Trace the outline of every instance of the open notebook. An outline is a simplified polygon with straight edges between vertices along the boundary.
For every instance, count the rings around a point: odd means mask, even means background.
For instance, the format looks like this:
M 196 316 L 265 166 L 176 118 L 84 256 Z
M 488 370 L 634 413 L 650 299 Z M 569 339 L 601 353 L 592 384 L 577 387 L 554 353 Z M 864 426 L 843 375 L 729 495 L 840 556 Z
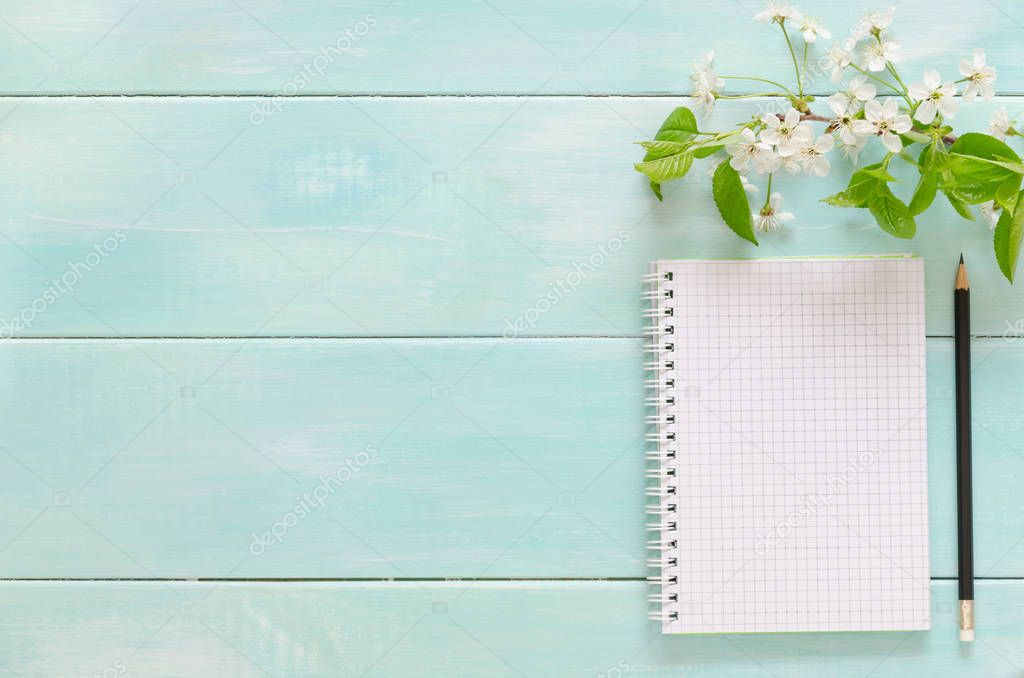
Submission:
M 648 531 L 655 569 L 652 615 L 667 633 L 890 630 L 915 630 L 929 627 L 924 291 L 922 259 L 901 256 L 825 259 L 654 262 L 648 278 L 649 374 Z

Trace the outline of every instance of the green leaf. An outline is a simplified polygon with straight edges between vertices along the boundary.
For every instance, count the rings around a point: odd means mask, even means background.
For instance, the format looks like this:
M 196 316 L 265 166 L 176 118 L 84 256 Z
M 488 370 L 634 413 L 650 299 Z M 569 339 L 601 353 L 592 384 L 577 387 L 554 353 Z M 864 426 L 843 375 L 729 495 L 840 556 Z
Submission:
M 964 156 L 955 156 L 951 155 L 947 164 L 948 174 L 945 180 L 945 188 L 954 194 L 958 199 L 967 204 L 977 204 L 993 200 L 999 185 L 1010 180 L 1018 175 L 1011 171 L 980 159 Z
M 946 152 L 943 144 L 939 143 L 933 143 L 923 148 L 918 158 L 918 164 L 922 170 L 937 172 L 942 169 L 946 159 Z
M 682 142 L 690 141 L 698 131 L 696 118 L 692 111 L 685 107 L 677 107 L 666 119 L 655 136 L 655 140 Z
M 1020 158 L 1007 144 L 989 135 L 980 133 L 965 133 L 958 138 L 948 151 L 952 154 L 971 156 L 985 159 L 1001 161 L 1009 160 L 1015 163 L 1020 163 Z
M 683 177 L 689 171 L 693 161 L 693 155 L 689 153 L 681 153 L 679 154 L 635 164 L 635 169 L 645 174 L 652 181 L 659 183 Z
M 969 133 L 962 135 L 950 148 L 942 188 L 962 202 L 968 204 L 977 204 L 995 199 L 998 188 L 1024 172 L 1024 166 L 1015 152 L 1003 142 L 988 135 L 977 133 Z M 1008 195 L 1004 192 L 1001 197 L 1008 200 Z
M 939 182 L 939 169 L 942 153 L 935 142 L 923 148 L 919 156 L 917 163 L 919 167 L 920 177 L 909 205 L 910 213 L 915 216 L 924 212 L 933 202 L 937 193 Z
M 938 186 L 938 175 L 934 171 L 924 170 L 920 178 L 909 205 L 910 214 L 915 216 L 924 212 L 932 203 L 936 197 Z
M 928 143 L 931 141 L 931 137 L 920 132 L 911 130 L 901 135 L 904 139 L 916 143 Z
M 845 190 L 823 199 L 826 204 L 838 207 L 851 207 L 860 208 L 867 207 L 868 200 L 878 185 L 884 185 L 883 181 L 876 175 L 876 171 L 882 167 L 877 163 L 858 170 L 852 175 L 850 182 Z
M 758 244 L 753 231 L 752 215 L 747 196 L 738 173 L 731 166 L 728 162 L 723 162 L 718 167 L 713 175 L 712 184 L 714 200 L 725 223 L 738 235 L 756 245 Z
M 1022 236 L 1024 236 L 1024 210 L 1019 210 L 1012 215 L 1006 211 L 1002 213 L 996 227 L 994 235 L 994 251 L 1000 270 L 1012 285 L 1020 251 Z
M 672 111 L 660 127 L 653 141 L 639 142 L 647 151 L 643 159 L 644 164 L 682 153 L 688 150 L 698 130 L 695 116 L 689 108 L 679 107 Z M 636 165 L 637 170 L 646 174 L 657 182 L 668 179 L 657 179 L 645 170 Z M 684 175 L 692 162 L 692 158 L 685 162 L 686 170 L 674 178 L 678 178 Z M 677 170 L 681 169 L 682 163 L 678 160 L 670 164 Z M 664 171 L 665 167 L 652 166 L 651 171 L 656 172 Z
M 660 202 L 664 200 L 660 184 L 653 181 L 649 181 L 649 186 L 651 190 Z
M 868 208 L 881 228 L 895 237 L 904 238 L 911 238 L 915 234 L 916 224 L 908 207 L 894 195 L 890 189 L 884 183 L 879 183 L 876 190 L 868 200 Z
M 867 166 L 858 171 L 860 171 L 881 181 L 886 182 L 891 182 L 896 180 L 886 169 L 882 167 L 880 163 L 875 163 L 877 164 Z
M 951 154 L 951 156 L 958 158 L 964 158 L 991 165 L 1004 169 L 1017 174 L 1024 174 L 1024 163 L 1018 162 L 999 160 L 995 159 L 977 158 L 974 156 L 968 156 L 960 154 Z
M 693 153 L 696 158 L 705 158 L 710 156 L 724 148 L 724 144 L 716 144 L 714 145 L 702 145 L 695 148 Z
M 636 142 L 648 151 L 643 161 L 648 161 L 686 152 L 691 148 L 692 144 L 681 142 L 654 140 L 656 141 L 650 141 Z
M 1007 212 L 1013 214 L 1018 203 L 1018 197 L 1023 177 L 1019 175 L 1008 179 L 999 185 L 996 189 L 994 197 L 995 202 Z
M 951 205 L 961 217 L 967 220 L 974 221 L 975 217 L 966 204 L 954 195 L 948 190 L 943 191 Z

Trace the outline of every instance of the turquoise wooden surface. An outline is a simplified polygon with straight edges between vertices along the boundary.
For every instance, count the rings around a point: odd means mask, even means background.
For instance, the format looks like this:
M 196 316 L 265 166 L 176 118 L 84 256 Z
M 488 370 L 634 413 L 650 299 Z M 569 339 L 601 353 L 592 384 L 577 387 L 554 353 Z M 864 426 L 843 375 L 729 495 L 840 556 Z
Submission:
M 427 340 L 336 340 L 104 341 L 25 340 L 0 344 L 0 373 L 11 386 L 0 398 L 0 429 L 5 430 L 0 470 L 11 488 L 0 499 L 6 519 L 0 528 L 0 577 L 176 578 L 531 577 L 644 577 L 640 341 L 631 339 Z M 977 474 L 986 481 L 977 499 L 977 572 L 989 577 L 1019 577 L 1024 571 L 1024 510 L 1018 492 L 1024 477 L 1024 437 L 1015 403 L 1004 396 L 1024 380 L 1024 347 L 1020 340 L 978 339 L 975 344 Z M 931 556 L 933 577 L 955 577 L 953 421 L 951 339 L 928 340 Z M 322 498 L 307 515 L 293 515 L 301 495 Z M 42 401 L 55 426 L 40 427 L 33 413 Z M 358 463 L 369 445 L 376 456 Z
M 927 259 L 928 333 L 949 336 L 951 324 L 950 282 L 958 253 L 967 252 L 975 294 L 974 332 L 1000 335 L 1024 319 L 1024 290 L 1008 285 L 996 269 L 987 226 L 963 221 L 941 200 L 920 217 L 922 238 L 903 242 L 879 230 L 866 210 L 839 210 L 818 202 L 844 185 L 840 172 L 825 180 L 783 176 L 775 181 L 798 218 L 783 232 L 763 237 L 759 248 L 737 238 L 719 220 L 702 167 L 670 190 L 665 203 L 659 205 L 630 164 L 639 156 L 633 142 L 651 135 L 677 100 L 654 98 L 378 98 L 293 100 L 275 117 L 254 128 L 248 120 L 252 98 L 0 99 L 0 198 L 8 216 L 0 262 L 9 283 L 0 304 L 0 334 L 65 274 L 75 284 L 14 333 L 20 336 L 220 336 L 257 335 L 500 336 L 521 319 L 531 320 L 523 335 L 639 335 L 641 275 L 656 257 L 729 257 L 915 252 Z M 725 102 L 715 118 L 725 124 L 747 118 L 755 103 Z M 983 129 L 994 104 L 966 107 L 958 119 Z M 893 164 L 903 181 L 896 191 L 908 195 L 917 180 Z M 107 255 L 89 270 L 80 266 L 97 246 Z M 541 301 L 555 289 L 558 303 Z M 995 103 L 1012 107 L 1017 99 L 1004 98 Z M 121 230 L 125 242 L 106 242 Z
M 413 0 L 314 1 L 244 0 L 211 3 L 122 0 L 47 0 L 29 3 L 5 2 L 3 8 L 0 89 L 16 93 L 124 93 L 413 94 L 490 93 L 501 94 L 678 93 L 689 89 L 689 62 L 703 51 L 715 48 L 722 73 L 749 75 L 756 63 L 758 74 L 792 81 L 791 64 L 779 34 L 749 18 L 764 5 L 757 1 L 723 2 L 716 0 L 514 0 L 450 0 L 426 3 Z M 905 51 L 907 72 L 916 74 L 930 66 L 951 73 L 974 46 L 985 46 L 992 62 L 1002 66 L 1000 91 L 1024 92 L 1024 74 L 1012 67 L 1024 58 L 1019 24 L 1024 22 L 1024 8 L 1011 0 L 965 3 L 901 0 L 894 31 Z M 801 3 L 842 38 L 870 5 L 828 0 Z
M 221 3 L 173 3 L 154 0 L 0 2 L 0 200 L 6 213 L 0 223 L 0 339 L 0 372 L 11 386 L 0 397 L 0 602 L 0 676 L 679 675 L 1019 676 L 1024 673 L 1024 512 L 1019 497 L 1024 451 L 1019 383 L 1024 375 L 1024 303 L 991 264 L 990 232 L 936 204 L 919 221 L 928 238 L 901 242 L 879 232 L 865 213 L 829 209 L 817 202 L 842 180 L 783 179 L 780 187 L 798 220 L 754 249 L 725 230 L 711 204 L 708 178 L 698 169 L 659 206 L 629 164 L 688 86 L 689 61 L 715 47 L 720 71 L 790 79 L 788 57 L 775 32 L 747 18 L 760 4 L 657 0 L 392 2 L 240 0 Z M 926 258 L 933 630 L 911 634 L 819 634 L 661 638 L 644 616 L 640 480 L 639 276 L 654 257 L 747 257 L 913 251 Z M 968 254 L 975 297 L 975 358 L 979 643 L 963 648 L 955 635 L 950 300 L 951 265 L 961 250 Z M 995 106 L 1020 111 L 1023 8 L 1005 0 L 974 4 L 901 0 L 896 25 L 910 78 L 932 65 L 949 75 L 975 45 L 1000 69 L 997 101 L 963 108 L 958 124 L 982 130 Z M 811 9 L 841 35 L 862 8 L 829 0 Z M 301 497 L 331 487 L 326 502 L 274 536 Z M 713 124 L 740 122 L 760 101 L 720 103 Z M 560 282 L 574 288 L 544 313 L 540 301 Z M 624 245 L 591 271 L 585 262 L 620 241 Z M 537 317 L 510 341 L 508 321 Z
M 125 675 L 183 677 L 214 674 L 231 678 L 302 676 L 318 678 L 360 676 L 471 676 L 478 677 L 561 676 L 568 678 L 619 675 L 645 677 L 826 675 L 847 678 L 909 676 L 1019 678 L 1024 660 L 1024 647 L 1019 641 L 1019 619 L 1024 610 L 1024 585 L 1018 581 L 983 581 L 976 586 L 979 609 L 986 609 L 987 634 L 973 645 L 956 643 L 956 583 L 947 581 L 932 583 L 932 629 L 926 632 L 661 636 L 645 620 L 645 585 L 640 582 L 575 582 L 306 582 L 274 583 L 44 582 L 0 583 L 0 596 L 6 612 L 0 625 L 5 640 L 0 675 L 88 676 L 121 665 Z

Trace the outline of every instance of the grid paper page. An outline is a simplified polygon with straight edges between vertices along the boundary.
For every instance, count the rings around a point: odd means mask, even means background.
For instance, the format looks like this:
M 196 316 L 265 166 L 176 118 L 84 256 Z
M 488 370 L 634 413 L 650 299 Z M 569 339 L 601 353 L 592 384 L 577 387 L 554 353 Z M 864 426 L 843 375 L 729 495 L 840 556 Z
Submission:
M 678 509 L 677 554 L 678 618 L 662 624 L 668 633 L 887 630 L 928 629 L 930 600 L 928 542 L 924 290 L 923 260 L 912 258 L 882 258 L 656 262 L 656 271 L 670 273 L 674 312 L 676 478 Z

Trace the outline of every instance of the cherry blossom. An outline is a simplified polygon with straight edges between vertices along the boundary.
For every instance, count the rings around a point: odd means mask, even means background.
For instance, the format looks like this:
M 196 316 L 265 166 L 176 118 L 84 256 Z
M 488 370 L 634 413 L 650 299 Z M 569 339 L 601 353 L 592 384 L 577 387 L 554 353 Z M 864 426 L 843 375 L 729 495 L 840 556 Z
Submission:
M 839 98 L 838 95 L 833 95 L 828 99 L 829 105 L 833 112 L 835 117 L 830 121 L 830 125 L 837 134 L 842 142 L 848 145 L 855 145 L 863 136 L 863 129 L 859 134 L 855 128 L 856 124 L 863 121 L 855 120 L 854 115 L 855 111 L 851 111 L 845 98 Z
M 877 90 L 874 84 L 870 83 L 865 76 L 859 75 L 852 78 L 844 90 L 830 96 L 829 101 L 831 106 L 833 100 L 842 101 L 844 110 L 848 110 L 853 113 L 859 111 L 862 103 L 867 101 L 875 97 Z
M 899 136 L 912 128 L 912 122 L 910 116 L 899 112 L 898 100 L 889 98 L 883 105 L 876 100 L 866 102 L 864 110 L 866 121 L 870 123 L 872 132 L 881 137 L 882 142 L 886 149 L 893 153 L 898 153 L 902 148 L 902 142 Z
M 973 101 L 979 94 L 987 101 L 991 101 L 994 97 L 995 92 L 994 87 L 996 72 L 995 68 L 986 65 L 986 56 L 984 51 L 980 49 L 974 49 L 972 61 L 962 60 L 959 66 L 960 73 L 966 78 L 967 82 L 963 95 L 965 101 Z
M 864 65 L 868 71 L 879 72 L 886 69 L 887 64 L 899 62 L 901 60 L 900 45 L 894 41 L 879 39 L 867 44 L 864 50 L 863 57 Z
M 909 96 L 920 102 L 914 115 L 915 119 L 924 124 L 931 124 L 935 118 L 937 113 L 941 113 L 945 118 L 954 118 L 958 108 L 958 102 L 954 99 L 956 92 L 955 84 L 951 82 L 942 83 L 938 72 L 932 68 L 924 72 L 923 82 L 911 85 L 908 89 Z
M 852 53 L 840 46 L 836 45 L 829 48 L 827 53 L 831 82 L 836 83 L 841 79 L 844 72 L 852 63 L 853 59 Z
M 1000 107 L 992 113 L 989 126 L 987 133 L 1001 140 L 1005 140 L 1013 128 L 1013 121 L 1011 120 L 1005 107 Z
M 804 15 L 800 18 L 799 29 L 804 39 L 808 43 L 814 43 L 820 37 L 827 39 L 832 39 L 832 33 L 826 29 L 820 19 L 815 18 Z
M 811 143 L 806 144 L 799 149 L 797 156 L 803 170 L 820 177 L 826 176 L 830 169 L 830 162 L 824 155 L 834 147 L 834 138 L 826 133 Z
M 788 19 L 796 21 L 801 20 L 801 13 L 794 7 L 786 3 L 779 3 L 770 1 L 765 9 L 754 15 L 754 19 L 763 23 L 769 23 L 776 22 L 782 24 Z
M 761 172 L 768 171 L 773 162 L 770 158 L 772 151 L 771 145 L 762 140 L 758 139 L 754 131 L 749 128 L 744 128 L 740 134 L 739 138 L 726 146 L 726 150 L 731 157 L 730 164 L 735 170 L 741 172 L 752 166 L 757 171 Z
M 758 212 L 753 212 L 752 215 L 754 221 L 754 225 L 759 231 L 768 232 L 778 230 L 784 222 L 792 221 L 795 217 L 792 213 L 780 211 L 782 206 L 783 199 L 780 193 L 774 191 L 771 195 L 767 204 Z
M 703 110 L 704 117 L 710 116 L 716 103 L 717 95 L 725 86 L 725 81 L 716 74 L 712 67 L 715 52 L 710 51 L 703 54 L 700 61 L 694 64 L 691 79 L 694 84 L 694 89 L 691 95 L 696 99 L 698 108 Z
M 801 117 L 797 110 L 790 108 L 781 119 L 775 115 L 765 115 L 762 120 L 766 127 L 760 135 L 763 140 L 775 146 L 779 155 L 784 158 L 793 155 L 799 148 L 813 137 L 813 127 L 808 123 L 800 121 Z

